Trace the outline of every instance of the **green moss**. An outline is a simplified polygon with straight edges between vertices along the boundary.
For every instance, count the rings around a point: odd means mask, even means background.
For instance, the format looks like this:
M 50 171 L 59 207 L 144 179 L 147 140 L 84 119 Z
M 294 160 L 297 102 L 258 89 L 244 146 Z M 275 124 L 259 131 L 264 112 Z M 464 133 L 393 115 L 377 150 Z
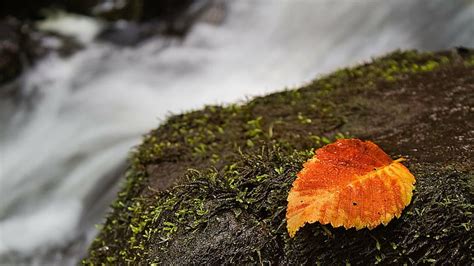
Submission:
M 223 222 L 240 224 L 245 230 L 234 236 L 234 241 L 225 248 L 230 257 L 222 258 L 222 263 L 231 261 L 304 263 L 306 258 L 309 262 L 410 263 L 411 257 L 422 258 L 419 262 L 430 263 L 439 256 L 413 249 L 430 240 L 444 241 L 461 231 L 454 228 L 439 228 L 439 232 L 427 229 L 422 223 L 436 226 L 428 219 L 434 219 L 440 208 L 447 208 L 463 214 L 449 214 L 458 220 L 463 233 L 470 232 L 472 225 L 466 214 L 472 214 L 472 205 L 466 203 L 466 199 L 457 200 L 448 194 L 438 200 L 429 193 L 446 188 L 446 184 L 430 185 L 434 178 L 422 171 L 413 203 L 401 219 L 389 225 L 391 231 L 401 234 L 387 236 L 382 229 L 357 231 L 336 229 L 315 224 L 304 228 L 293 241 L 286 234 L 285 213 L 287 192 L 303 162 L 312 156 L 315 149 L 340 138 L 350 137 L 352 113 L 360 113 L 367 107 L 356 95 L 368 95 L 386 87 L 454 65 L 457 57 L 451 53 L 420 53 L 409 51 L 394 53 L 357 67 L 339 70 L 298 89 L 279 92 L 244 103 L 225 106 L 208 106 L 201 110 L 169 117 L 164 124 L 144 137 L 143 143 L 132 153 L 124 187 L 99 235 L 92 245 L 84 264 L 139 262 L 166 264 L 181 254 L 175 250 L 177 245 L 193 251 L 201 239 L 215 237 L 205 232 L 216 230 Z M 167 172 L 159 172 L 166 178 L 174 178 L 174 185 L 170 187 L 156 186 L 157 175 L 150 166 L 165 167 Z M 453 177 L 449 184 L 454 191 L 466 193 Z M 367 261 L 359 261 L 349 256 L 356 253 L 366 256 Z M 344 244 L 363 242 L 365 246 L 355 245 L 348 251 Z M 407 232 L 418 234 L 417 242 L 407 237 Z M 217 248 L 210 243 L 200 243 L 208 249 Z M 319 244 L 315 246 L 304 246 L 316 239 Z M 326 254 L 323 249 L 334 249 L 333 254 Z M 465 179 L 464 173 L 456 173 L 457 177 Z M 473 57 L 463 63 L 468 67 Z M 442 177 L 451 175 L 447 171 Z
M 464 64 L 469 67 L 470 66 L 474 66 L 474 55 L 471 55 L 470 57 L 466 59 Z

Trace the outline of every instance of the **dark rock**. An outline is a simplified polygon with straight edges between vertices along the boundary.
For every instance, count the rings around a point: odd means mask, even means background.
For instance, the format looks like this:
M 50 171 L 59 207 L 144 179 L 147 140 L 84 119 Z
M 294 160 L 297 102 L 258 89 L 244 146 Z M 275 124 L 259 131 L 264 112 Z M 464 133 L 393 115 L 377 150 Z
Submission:
M 8 18 L 0 21 L 0 84 L 9 81 L 13 79 L 20 74 L 22 70 L 21 47 L 22 40 L 21 29 L 21 24 L 16 20 L 12 18 Z
M 222 0 L 161 0 L 157 1 L 147 0 L 129 0 L 117 1 L 95 0 L 74 1 L 58 0 L 43 0 L 39 1 L 21 0 L 15 1 L 7 0 L 0 3 L 0 17 L 7 16 L 13 16 L 25 21 L 37 20 L 44 17 L 47 14 L 43 10 L 60 9 L 69 12 L 92 16 L 112 22 L 99 36 L 100 40 L 111 42 L 123 46 L 131 46 L 139 43 L 153 36 L 160 35 L 184 36 L 194 23 L 205 11 L 210 10 L 218 6 L 222 7 L 224 5 Z
M 175 116 L 147 135 L 132 157 L 125 186 L 119 196 L 100 234 L 94 242 L 84 263 L 141 264 L 320 264 L 334 265 L 347 264 L 444 264 L 465 265 L 472 264 L 473 251 L 472 216 L 474 209 L 474 135 L 472 114 L 474 83 L 474 58 L 469 51 L 454 51 L 435 53 L 397 52 L 364 65 L 338 71 L 295 90 L 284 91 L 255 99 L 243 105 L 209 106 L 202 110 Z M 303 163 L 314 154 L 314 149 L 337 138 L 349 136 L 372 140 L 394 158 L 402 156 L 408 159 L 405 164 L 416 177 L 416 187 L 411 203 L 397 220 L 371 230 L 347 230 L 317 223 L 305 225 L 293 238 L 288 237 L 285 218 L 288 191 Z
M 100 1 L 91 9 L 92 13 L 90 14 L 99 17 L 106 20 L 113 21 L 121 20 L 134 21 L 136 22 L 142 20 L 143 8 L 143 0 L 126 0 L 122 1 Z
M 163 7 L 157 9 L 155 16 L 144 17 L 142 22 L 130 21 L 119 21 L 111 24 L 99 34 L 98 39 L 102 41 L 110 42 L 120 46 L 133 46 L 151 37 L 159 35 L 163 35 L 183 37 L 190 29 L 196 20 L 205 15 L 209 10 L 219 9 L 222 11 L 219 15 L 223 16 L 223 5 L 220 1 L 202 0 L 198 1 L 183 1 L 182 5 L 178 0 L 175 7 L 164 0 Z M 157 5 L 162 2 L 154 2 L 149 8 L 156 9 L 153 5 Z M 183 2 L 192 2 L 194 4 L 184 5 Z M 102 17 L 105 14 L 97 14 Z M 120 18 L 123 15 L 115 15 Z
M 0 4 L 0 17 L 7 16 L 13 16 L 18 18 L 22 20 L 35 20 L 43 17 L 42 12 L 45 9 L 60 9 L 75 13 L 86 15 L 92 15 L 92 9 L 102 1 L 100 0 L 3 0 Z
M 49 6 L 55 2 L 54 0 L 5 0 L 0 2 L 0 18 L 8 16 L 13 16 L 22 19 L 37 19 L 39 16 L 39 9 Z
M 61 56 L 69 56 L 83 47 L 71 38 L 52 33 L 42 32 L 35 29 L 28 23 L 22 22 L 12 17 L 8 17 L 0 21 L 0 85 L 13 80 L 19 76 L 25 69 L 33 65 L 39 59 L 52 52 L 56 52 Z M 1 89 L 4 90 L 13 86 L 2 86 Z
M 37 19 L 42 17 L 41 10 L 48 9 L 61 9 L 69 12 L 92 16 L 96 16 L 113 21 L 120 20 L 143 21 L 158 19 L 169 21 L 173 20 L 184 12 L 194 2 L 199 2 L 203 0 L 127 0 L 120 1 L 98 0 L 9 0 L 5 0 L 0 3 L 0 17 L 9 16 L 14 16 L 23 19 Z
M 141 19 L 144 20 L 148 20 L 153 19 L 158 17 L 167 20 L 173 20 L 177 17 L 192 4 L 196 0 L 162 0 L 158 1 L 150 0 L 143 0 L 143 9 Z
M 145 22 L 141 23 L 121 21 L 113 24 L 100 33 L 98 37 L 99 40 L 109 42 L 121 46 L 133 46 L 149 38 L 157 35 L 162 34 L 166 31 L 166 25 L 160 22 Z
M 185 35 L 194 23 L 199 18 L 206 15 L 210 12 L 214 10 L 220 10 L 222 17 L 225 12 L 225 4 L 223 1 L 215 0 L 194 0 L 192 1 L 180 1 L 182 2 L 181 6 L 185 8 L 180 9 L 178 6 L 173 9 L 166 15 L 162 16 L 164 20 L 169 25 L 165 34 L 177 35 L 181 36 Z M 218 22 L 215 19 L 214 22 Z

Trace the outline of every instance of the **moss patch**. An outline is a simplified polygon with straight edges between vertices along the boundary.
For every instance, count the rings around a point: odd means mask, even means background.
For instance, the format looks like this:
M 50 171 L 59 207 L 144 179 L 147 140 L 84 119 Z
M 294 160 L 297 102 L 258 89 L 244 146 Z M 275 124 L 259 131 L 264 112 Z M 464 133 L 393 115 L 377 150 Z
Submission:
M 99 235 L 92 245 L 84 264 L 139 262 L 166 264 L 187 263 L 317 263 L 454 263 L 465 264 L 472 263 L 472 175 L 473 124 L 469 117 L 473 104 L 474 77 L 473 54 L 469 49 L 438 53 L 396 52 L 367 64 L 337 71 L 298 89 L 289 90 L 254 99 L 246 103 L 224 106 L 209 106 L 201 110 L 170 117 L 164 124 L 144 137 L 144 141 L 132 155 L 125 185 Z M 315 149 L 336 139 L 349 136 L 373 140 L 393 156 L 403 155 L 409 158 L 408 166 L 417 176 L 417 186 L 412 204 L 405 210 L 401 218 L 393 221 L 386 227 L 379 227 L 374 230 L 347 230 L 314 224 L 305 226 L 292 240 L 287 235 L 285 217 L 287 193 L 303 162 L 312 156 Z

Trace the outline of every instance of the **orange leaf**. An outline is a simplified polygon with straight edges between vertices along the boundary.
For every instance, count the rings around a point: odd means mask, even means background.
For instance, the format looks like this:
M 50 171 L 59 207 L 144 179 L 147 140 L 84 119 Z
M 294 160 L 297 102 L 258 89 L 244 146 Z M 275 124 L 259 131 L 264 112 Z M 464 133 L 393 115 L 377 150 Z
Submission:
M 317 221 L 324 225 L 329 223 L 334 227 L 343 226 L 348 229 L 354 227 L 358 230 L 365 227 L 371 229 L 381 224 L 386 225 L 394 216 L 399 217 L 402 211 L 411 201 L 415 178 L 406 167 L 401 164 L 402 158 L 394 161 L 374 143 L 357 139 L 342 139 L 317 150 L 315 156 L 306 162 L 294 181 L 288 196 L 288 204 L 286 216 L 288 232 L 291 238 L 306 223 L 313 223 Z

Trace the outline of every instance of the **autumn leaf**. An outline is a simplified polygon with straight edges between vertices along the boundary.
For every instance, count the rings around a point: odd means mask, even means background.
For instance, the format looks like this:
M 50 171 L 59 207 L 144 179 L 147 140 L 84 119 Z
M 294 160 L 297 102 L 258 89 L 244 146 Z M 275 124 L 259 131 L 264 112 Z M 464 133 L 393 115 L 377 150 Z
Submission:
M 341 139 L 317 150 L 315 156 L 306 162 L 294 181 L 288 196 L 288 204 L 286 216 L 289 235 L 293 237 L 299 229 L 306 223 L 320 222 L 322 224 L 330 224 L 334 227 L 356 228 L 358 230 L 365 227 L 372 229 L 381 224 L 387 225 L 395 217 L 400 217 L 402 210 L 411 202 L 415 179 L 408 169 L 400 163 L 403 159 L 392 160 L 387 154 L 371 141 L 362 141 L 358 139 Z

